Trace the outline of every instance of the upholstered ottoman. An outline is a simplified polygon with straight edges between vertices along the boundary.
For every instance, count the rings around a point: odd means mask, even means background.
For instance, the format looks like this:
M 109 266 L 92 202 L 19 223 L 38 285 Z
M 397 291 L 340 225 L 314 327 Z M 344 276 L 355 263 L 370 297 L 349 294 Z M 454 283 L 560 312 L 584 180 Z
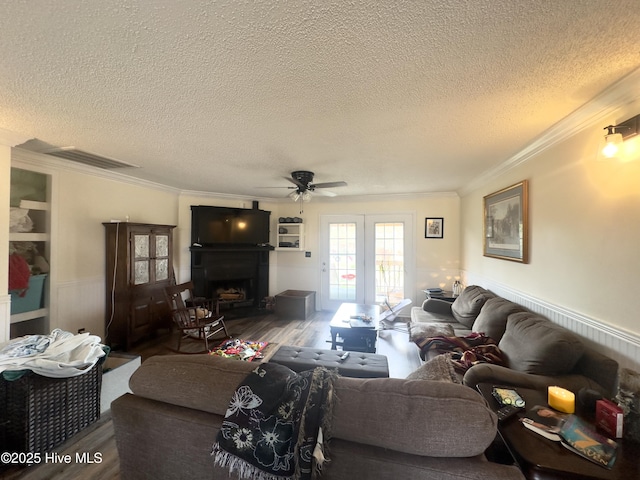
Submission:
M 279 348 L 269 361 L 286 366 L 294 371 L 299 372 L 320 366 L 328 368 L 337 368 L 341 376 L 360 378 L 368 378 L 389 377 L 389 371 L 387 357 L 383 355 L 359 352 L 349 352 L 349 356 L 344 361 L 340 358 L 347 352 L 334 350 L 326 350 L 308 347 L 289 346 L 285 345 Z

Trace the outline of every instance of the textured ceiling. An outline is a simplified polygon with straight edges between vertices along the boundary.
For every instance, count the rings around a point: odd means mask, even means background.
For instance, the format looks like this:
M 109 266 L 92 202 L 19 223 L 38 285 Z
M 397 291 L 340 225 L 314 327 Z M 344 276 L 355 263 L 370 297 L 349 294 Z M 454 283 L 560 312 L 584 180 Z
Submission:
M 73 146 L 142 167 L 125 173 L 180 189 L 264 197 L 285 197 L 289 183 L 281 177 L 298 168 L 316 172 L 315 182 L 347 181 L 348 186 L 334 190 L 341 195 L 381 193 L 456 191 L 487 170 L 505 162 L 550 127 L 640 65 L 640 2 L 636 0 L 536 0 L 308 1 L 140 1 L 14 0 L 3 3 L 0 24 L 0 127 L 57 146 Z

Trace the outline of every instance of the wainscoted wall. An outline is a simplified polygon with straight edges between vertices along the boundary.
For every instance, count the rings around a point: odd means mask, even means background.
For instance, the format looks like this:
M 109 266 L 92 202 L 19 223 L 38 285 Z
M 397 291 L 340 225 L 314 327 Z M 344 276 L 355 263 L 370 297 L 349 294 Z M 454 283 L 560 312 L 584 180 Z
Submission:
M 91 333 L 105 338 L 104 308 L 105 296 L 105 281 L 103 277 L 85 278 L 81 281 L 58 283 L 51 295 L 56 299 L 50 305 L 58 307 L 51 312 L 51 324 L 61 329 L 75 333 L 82 328 Z
M 545 302 L 486 279 L 469 276 L 466 280 L 466 285 L 480 285 L 505 298 L 524 306 L 529 309 L 548 318 L 552 321 L 578 334 L 591 346 L 598 351 L 616 360 L 621 367 L 625 367 L 640 372 L 640 338 L 630 333 L 606 325 L 596 320 L 556 305 Z

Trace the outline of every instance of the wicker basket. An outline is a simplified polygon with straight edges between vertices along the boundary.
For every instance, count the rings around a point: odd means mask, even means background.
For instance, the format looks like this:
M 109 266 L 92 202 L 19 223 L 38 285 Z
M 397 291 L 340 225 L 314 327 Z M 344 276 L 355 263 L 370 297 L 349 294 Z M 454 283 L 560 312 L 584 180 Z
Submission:
M 48 452 L 100 418 L 100 398 L 102 379 L 102 362 L 98 362 L 88 373 L 68 378 L 48 378 L 33 373 L 29 373 L 14 381 L 8 381 L 0 377 L 0 400 L 3 404 L 0 413 L 0 452 Z

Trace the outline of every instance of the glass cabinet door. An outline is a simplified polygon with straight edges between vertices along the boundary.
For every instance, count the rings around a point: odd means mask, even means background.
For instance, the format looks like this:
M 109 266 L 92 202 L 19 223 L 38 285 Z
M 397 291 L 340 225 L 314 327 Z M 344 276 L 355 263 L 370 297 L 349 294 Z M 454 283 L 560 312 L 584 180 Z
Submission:
M 146 234 L 136 234 L 133 236 L 134 252 L 134 258 L 133 281 L 134 285 L 139 285 L 149 283 L 150 279 L 150 235 Z
M 169 235 L 163 234 L 159 234 L 155 236 L 155 281 L 161 281 L 169 279 Z

